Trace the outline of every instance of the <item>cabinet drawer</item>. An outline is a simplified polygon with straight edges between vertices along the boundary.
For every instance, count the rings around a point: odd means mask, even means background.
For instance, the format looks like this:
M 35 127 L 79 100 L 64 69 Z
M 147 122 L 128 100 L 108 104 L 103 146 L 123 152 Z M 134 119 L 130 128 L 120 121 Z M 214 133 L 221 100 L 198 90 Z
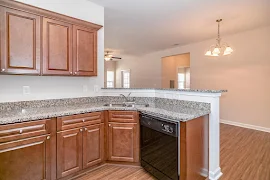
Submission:
M 32 137 L 36 136 L 43 135 L 51 133 L 53 120 L 49 119 L 44 119 L 46 120 L 40 120 L 28 122 L 18 123 L 5 125 L 1 125 L 0 128 L 0 143 L 6 142 L 8 141 L 12 141 L 20 139 Z
M 94 124 L 102 123 L 104 120 L 103 116 L 103 112 L 95 112 L 91 113 L 81 114 L 76 115 L 61 117 L 57 118 L 57 130 L 59 131 L 66 130 L 74 128 L 76 128 L 89 125 Z
M 135 111 L 109 111 L 109 122 L 113 122 L 128 123 L 137 123 L 138 121 L 138 113 Z

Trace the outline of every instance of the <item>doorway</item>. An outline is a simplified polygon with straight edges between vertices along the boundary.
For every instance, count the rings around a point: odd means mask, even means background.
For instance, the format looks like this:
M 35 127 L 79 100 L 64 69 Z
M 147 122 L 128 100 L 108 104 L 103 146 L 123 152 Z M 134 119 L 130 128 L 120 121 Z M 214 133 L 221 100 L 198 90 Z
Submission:
M 162 59 L 162 88 L 166 88 L 183 89 L 189 89 L 190 87 L 190 53 L 187 53 L 183 54 L 175 55 L 164 57 Z

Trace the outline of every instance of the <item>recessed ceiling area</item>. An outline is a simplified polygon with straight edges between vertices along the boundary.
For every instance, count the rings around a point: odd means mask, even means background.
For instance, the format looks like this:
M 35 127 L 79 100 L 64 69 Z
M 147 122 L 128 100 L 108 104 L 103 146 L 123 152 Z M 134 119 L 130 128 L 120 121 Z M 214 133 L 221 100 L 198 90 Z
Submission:
M 223 19 L 221 26 L 221 35 L 232 34 L 265 26 L 270 25 L 270 0 L 212 0 L 89 0 L 105 7 L 105 48 L 119 51 L 124 54 L 136 55 L 140 55 L 172 47 L 176 44 L 183 45 L 201 41 L 212 38 L 216 38 L 217 32 L 217 25 L 215 20 L 219 18 Z

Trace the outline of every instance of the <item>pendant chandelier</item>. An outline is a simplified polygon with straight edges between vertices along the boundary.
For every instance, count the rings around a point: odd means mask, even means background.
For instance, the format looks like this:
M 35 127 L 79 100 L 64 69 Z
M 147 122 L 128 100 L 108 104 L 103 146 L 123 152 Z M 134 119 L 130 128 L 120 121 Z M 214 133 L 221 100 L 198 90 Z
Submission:
M 230 55 L 233 51 L 233 49 L 226 43 L 225 42 L 221 43 L 220 32 L 220 23 L 222 20 L 223 19 L 219 19 L 215 21 L 218 23 L 218 36 L 216 40 L 216 44 L 215 44 L 211 46 L 210 46 L 209 50 L 204 54 L 207 56 L 213 56 L 226 55 Z

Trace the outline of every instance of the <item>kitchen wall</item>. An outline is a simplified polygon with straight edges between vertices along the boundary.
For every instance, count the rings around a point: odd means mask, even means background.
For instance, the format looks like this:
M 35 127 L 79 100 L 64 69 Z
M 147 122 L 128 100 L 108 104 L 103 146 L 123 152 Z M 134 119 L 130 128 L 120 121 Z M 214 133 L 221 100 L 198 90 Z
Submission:
M 189 53 L 185 53 L 185 54 L 176 55 L 164 57 L 160 60 L 162 60 L 162 88 L 170 88 L 170 80 L 173 80 L 174 82 L 174 87 L 177 88 L 178 88 L 178 68 L 180 67 L 184 68 L 185 67 L 190 67 L 190 55 Z
M 52 76 L 48 77 L 30 76 L 0 75 L 0 102 L 14 101 L 29 100 L 40 99 L 63 98 L 74 97 L 93 96 L 95 95 L 94 88 L 98 88 L 103 87 L 104 81 L 104 27 L 98 31 L 98 77 L 62 77 Z M 91 2 L 87 0 L 76 0 L 78 1 L 70 0 L 18 0 L 18 1 L 42 8 L 87 21 L 102 25 L 104 26 L 104 8 Z M 31 94 L 27 95 L 23 95 L 22 86 L 30 86 Z
M 132 88 L 137 87 L 152 88 L 154 87 L 159 88 L 161 87 L 161 58 L 157 58 L 155 54 L 147 54 L 149 55 L 141 56 L 137 56 L 121 55 L 122 60 L 117 61 L 116 66 L 116 87 L 121 87 L 121 71 L 130 69 L 130 87 Z
M 165 50 L 138 57 L 130 57 L 118 63 L 118 71 L 124 68 L 131 69 L 131 83 L 136 87 L 161 87 L 161 57 L 190 52 L 191 66 L 191 88 L 208 89 L 227 89 L 229 93 L 224 93 L 221 99 L 221 119 L 236 123 L 240 123 L 262 127 L 270 129 L 270 123 L 269 119 L 270 115 L 270 78 L 270 26 L 265 27 L 231 35 L 223 36 L 222 39 L 230 44 L 235 51 L 230 56 L 216 57 L 209 57 L 203 56 L 209 46 L 215 43 L 215 39 L 211 39 L 205 41 Z

